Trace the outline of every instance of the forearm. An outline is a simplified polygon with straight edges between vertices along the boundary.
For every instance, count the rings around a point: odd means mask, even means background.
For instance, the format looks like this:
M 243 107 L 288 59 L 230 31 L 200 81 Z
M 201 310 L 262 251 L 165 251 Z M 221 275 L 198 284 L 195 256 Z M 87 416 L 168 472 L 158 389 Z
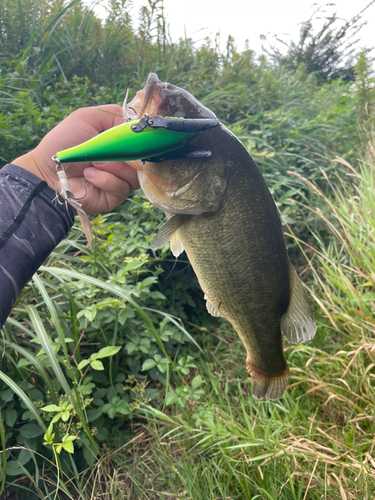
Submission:
M 11 310 L 19 293 L 32 276 L 57 245 L 66 235 L 73 224 L 74 218 L 71 209 L 54 201 L 55 193 L 46 183 L 28 171 L 15 165 L 6 165 L 0 172 L 0 327 L 3 325 Z

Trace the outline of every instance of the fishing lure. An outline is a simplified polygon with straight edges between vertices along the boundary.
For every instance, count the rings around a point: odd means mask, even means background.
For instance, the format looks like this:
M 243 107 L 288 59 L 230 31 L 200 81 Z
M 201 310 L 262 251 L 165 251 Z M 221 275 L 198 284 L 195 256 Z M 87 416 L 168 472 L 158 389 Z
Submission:
M 86 195 L 86 189 L 84 183 L 85 193 L 82 197 L 78 198 L 73 195 L 65 170 L 61 163 L 89 161 L 129 161 L 142 159 L 146 161 L 159 162 L 172 157 L 204 158 L 211 155 L 211 152 L 201 147 L 190 146 L 186 144 L 201 132 L 217 126 L 220 122 L 216 119 L 188 119 L 157 116 L 149 117 L 146 113 L 143 118 L 116 126 L 79 145 L 59 152 L 52 158 L 56 165 L 56 170 L 60 183 L 58 194 L 64 201 L 76 210 L 80 218 L 90 249 L 92 249 L 92 236 L 90 222 L 79 201 Z
M 159 116 L 150 117 L 146 115 L 144 118 L 121 124 L 105 131 L 84 143 L 57 153 L 56 157 L 62 162 L 103 161 L 129 161 L 155 157 L 181 148 L 189 142 L 201 132 L 217 126 L 220 122 L 216 119 L 201 119 L 167 118 Z

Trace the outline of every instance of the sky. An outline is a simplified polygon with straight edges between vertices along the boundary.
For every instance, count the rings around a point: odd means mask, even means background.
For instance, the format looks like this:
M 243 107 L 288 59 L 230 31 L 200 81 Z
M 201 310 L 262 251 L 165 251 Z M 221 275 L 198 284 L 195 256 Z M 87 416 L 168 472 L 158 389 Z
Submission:
M 245 46 L 245 39 L 249 40 L 250 48 L 260 52 L 262 42 L 260 35 L 267 35 L 267 40 L 271 42 L 275 39 L 274 35 L 281 35 L 287 41 L 292 39 L 297 41 L 299 36 L 299 23 L 309 18 L 318 5 L 323 6 L 329 2 L 315 2 L 310 0 L 164 0 L 165 11 L 172 41 L 177 41 L 179 37 L 186 35 L 198 43 L 208 36 L 214 39 L 216 33 L 220 32 L 221 48 L 225 48 L 225 43 L 229 34 L 235 37 L 238 50 L 243 50 Z M 360 13 L 367 5 L 372 4 L 363 14 L 363 18 L 368 24 L 363 28 L 358 36 L 361 47 L 375 47 L 375 0 L 336 0 L 335 6 L 325 7 L 328 13 L 337 12 L 338 16 L 347 20 Z M 133 0 L 134 21 L 138 18 L 139 6 L 147 4 L 147 0 Z

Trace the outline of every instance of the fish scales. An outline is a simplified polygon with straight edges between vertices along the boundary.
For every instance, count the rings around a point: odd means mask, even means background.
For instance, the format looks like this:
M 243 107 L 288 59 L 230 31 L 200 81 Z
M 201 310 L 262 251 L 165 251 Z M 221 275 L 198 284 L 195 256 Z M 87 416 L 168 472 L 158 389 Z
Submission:
M 185 249 L 207 300 L 207 309 L 214 316 L 222 316 L 230 322 L 237 332 L 247 351 L 247 367 L 253 382 L 253 397 L 279 399 L 283 394 L 289 381 L 289 370 L 284 356 L 282 334 L 291 342 L 303 342 L 312 338 L 316 330 L 316 323 L 304 289 L 288 258 L 277 208 L 260 172 L 241 142 L 221 124 L 215 128 L 201 134 L 191 141 L 192 146 L 203 147 L 211 151 L 213 156 L 199 159 L 176 158 L 161 163 L 145 162 L 133 162 L 132 166 L 137 169 L 141 186 L 150 202 L 165 212 L 168 221 L 151 243 L 151 248 L 160 248 L 170 241 L 172 252 L 177 256 Z M 144 89 L 138 92 L 127 108 L 126 101 L 123 107 L 125 119 L 140 118 L 143 114 L 193 118 L 216 118 L 213 112 L 204 106 L 186 91 L 168 83 L 159 81 L 155 74 L 150 74 Z

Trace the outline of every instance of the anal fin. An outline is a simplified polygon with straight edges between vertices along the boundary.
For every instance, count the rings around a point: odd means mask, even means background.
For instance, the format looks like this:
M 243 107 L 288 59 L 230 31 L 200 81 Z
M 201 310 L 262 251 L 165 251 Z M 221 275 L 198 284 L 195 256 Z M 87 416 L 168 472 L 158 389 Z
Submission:
M 178 232 L 175 232 L 170 240 L 170 248 L 172 252 L 172 253 L 176 258 L 184 251 L 184 247 L 177 233 Z
M 217 308 L 211 303 L 207 297 L 206 293 L 204 296 L 204 297 L 206 301 L 206 307 L 208 312 L 214 317 L 222 317 L 222 316 Z
M 290 343 L 301 343 L 310 340 L 314 337 L 317 328 L 315 318 L 307 297 L 305 290 L 293 266 L 289 262 L 290 290 L 290 298 L 289 305 L 287 310 L 281 319 L 281 332 Z

